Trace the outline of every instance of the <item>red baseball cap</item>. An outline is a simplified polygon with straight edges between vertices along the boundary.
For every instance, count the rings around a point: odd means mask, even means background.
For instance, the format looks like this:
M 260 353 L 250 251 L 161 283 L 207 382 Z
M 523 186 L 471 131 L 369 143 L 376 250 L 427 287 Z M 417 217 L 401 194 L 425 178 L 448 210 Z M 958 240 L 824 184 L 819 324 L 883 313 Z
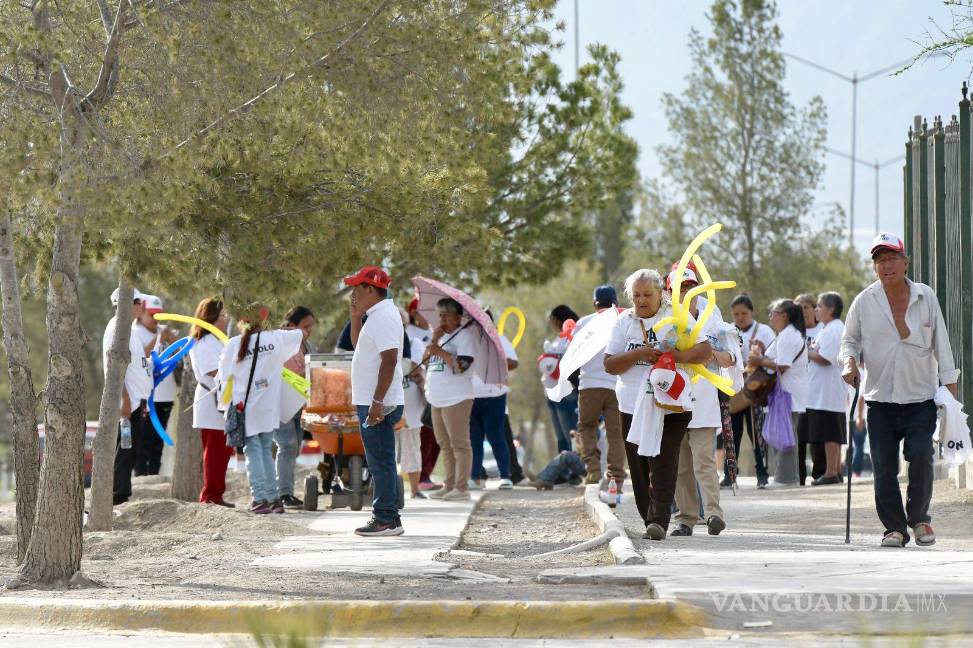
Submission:
M 389 287 L 391 279 L 385 271 L 376 266 L 365 266 L 359 270 L 356 274 L 347 276 L 343 279 L 346 286 L 356 286 L 362 284 L 370 285 L 374 287 L 385 289 Z
M 883 250 L 892 250 L 905 255 L 905 248 L 903 240 L 893 233 L 883 232 L 876 236 L 872 243 L 870 251 L 870 255 L 874 257 L 879 252 Z
M 695 264 L 691 261 L 686 264 L 680 285 L 690 283 L 694 285 L 699 285 L 699 283 Z M 666 276 L 665 287 L 669 291 L 671 288 L 672 282 L 675 278 L 676 271 L 678 267 L 678 262 L 672 265 L 670 273 Z

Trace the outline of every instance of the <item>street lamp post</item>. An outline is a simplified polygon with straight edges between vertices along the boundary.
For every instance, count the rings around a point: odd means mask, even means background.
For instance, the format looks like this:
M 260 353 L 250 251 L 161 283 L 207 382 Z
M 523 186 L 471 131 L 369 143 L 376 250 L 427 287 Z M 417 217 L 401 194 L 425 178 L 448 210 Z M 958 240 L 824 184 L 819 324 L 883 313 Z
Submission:
M 851 141 L 851 155 L 841 154 L 851 160 L 850 171 L 851 181 L 849 207 L 849 243 L 854 248 L 855 210 L 855 178 L 856 156 L 857 102 L 857 92 L 859 84 L 900 68 L 914 60 L 912 59 L 904 60 L 860 76 L 855 72 L 849 76 L 817 63 L 796 55 L 788 53 L 783 53 L 787 57 L 824 72 L 851 84 L 852 88 L 852 118 Z
M 875 208 L 875 234 L 877 235 L 880 230 L 880 170 L 892 164 L 898 162 L 903 163 L 903 156 L 897 156 L 881 162 L 877 159 L 873 162 L 867 161 L 829 147 L 825 147 L 827 152 L 849 160 L 853 162 L 852 166 L 854 167 L 855 163 L 864 165 L 872 168 L 874 172 Z

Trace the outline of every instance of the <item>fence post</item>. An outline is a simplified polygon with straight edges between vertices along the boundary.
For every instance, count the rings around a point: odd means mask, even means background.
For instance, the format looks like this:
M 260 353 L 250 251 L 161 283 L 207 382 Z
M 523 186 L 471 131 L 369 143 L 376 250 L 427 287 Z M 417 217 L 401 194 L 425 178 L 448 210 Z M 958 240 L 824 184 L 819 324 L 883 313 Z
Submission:
M 931 170 L 930 187 L 934 194 L 930 202 L 932 230 L 932 238 L 931 243 L 935 252 L 935 258 L 931 264 L 933 275 L 931 284 L 936 292 L 943 312 L 947 310 L 949 274 L 947 247 L 948 233 L 946 222 L 946 191 L 945 134 L 941 116 L 935 116 L 931 145 L 931 162 L 933 166 Z
M 903 168 L 904 214 L 903 239 L 907 254 L 913 261 L 909 267 L 909 275 L 915 281 L 915 244 L 913 230 L 914 225 L 913 184 L 913 166 L 912 143 L 914 136 L 914 129 L 910 126 L 905 147 L 905 164 Z

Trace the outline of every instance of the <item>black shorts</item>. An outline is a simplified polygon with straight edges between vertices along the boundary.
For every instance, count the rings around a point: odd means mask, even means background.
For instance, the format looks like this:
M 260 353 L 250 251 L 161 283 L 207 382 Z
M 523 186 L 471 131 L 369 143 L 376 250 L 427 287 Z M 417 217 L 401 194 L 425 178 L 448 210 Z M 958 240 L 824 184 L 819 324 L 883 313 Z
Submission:
M 806 414 L 808 442 L 815 443 L 825 443 L 829 442 L 841 444 L 847 443 L 847 420 L 844 412 L 837 412 L 809 409 Z

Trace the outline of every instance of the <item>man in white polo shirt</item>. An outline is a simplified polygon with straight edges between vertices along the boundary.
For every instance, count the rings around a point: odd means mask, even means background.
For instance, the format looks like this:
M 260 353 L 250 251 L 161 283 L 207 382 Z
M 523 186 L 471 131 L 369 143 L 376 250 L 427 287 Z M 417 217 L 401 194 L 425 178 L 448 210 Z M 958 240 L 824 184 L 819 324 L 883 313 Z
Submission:
M 936 543 L 929 512 L 934 480 L 934 453 L 932 439 L 937 420 L 936 391 L 942 384 L 958 399 L 956 385 L 960 372 L 956 369 L 947 330 L 938 299 L 930 286 L 910 281 L 906 276 L 909 263 L 902 240 L 894 234 L 882 233 L 873 242 L 871 253 L 877 281 L 864 289 L 854 300 L 847 315 L 839 359 L 844 367 L 842 376 L 849 385 L 856 386 L 860 379 L 859 362 L 864 361 L 864 383 L 861 392 L 867 404 L 867 428 L 873 464 L 875 501 L 878 515 L 885 529 L 881 545 L 885 547 L 905 547 L 911 527 L 917 545 L 926 546 Z M 909 464 L 907 500 L 904 508 L 898 480 L 899 444 Z
M 385 271 L 375 266 L 366 266 L 354 275 L 345 277 L 344 283 L 352 288 L 350 311 L 351 337 L 355 349 L 352 364 L 352 402 L 357 408 L 368 467 L 374 485 L 373 516 L 369 523 L 354 532 L 358 535 L 367 537 L 400 535 L 404 532 L 398 512 L 399 486 L 396 462 L 394 426 L 403 415 L 404 396 L 401 363 L 403 348 L 404 329 L 399 311 L 387 294 L 391 279 Z

